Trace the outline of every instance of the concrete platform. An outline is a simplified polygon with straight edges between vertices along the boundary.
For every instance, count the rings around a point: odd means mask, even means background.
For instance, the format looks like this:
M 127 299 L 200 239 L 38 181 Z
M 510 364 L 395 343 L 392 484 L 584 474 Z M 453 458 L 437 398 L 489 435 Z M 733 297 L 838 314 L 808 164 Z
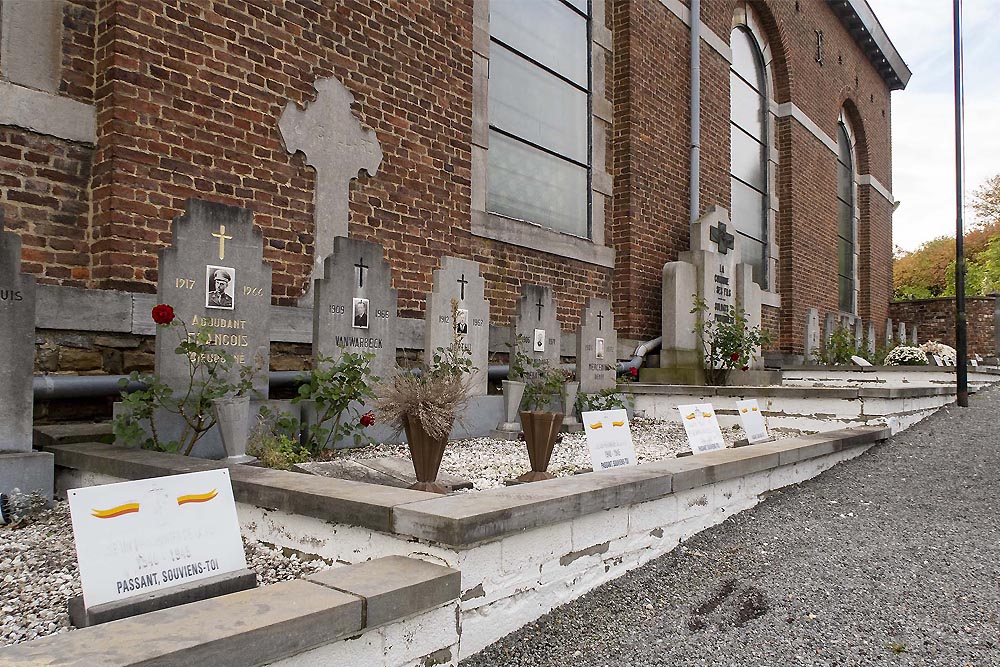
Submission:
M 38 491 L 47 498 L 53 498 L 54 482 L 54 458 L 52 454 L 45 452 L 28 451 L 26 452 L 4 453 L 0 454 L 0 493 L 9 493 L 15 489 L 25 493 L 33 491 Z

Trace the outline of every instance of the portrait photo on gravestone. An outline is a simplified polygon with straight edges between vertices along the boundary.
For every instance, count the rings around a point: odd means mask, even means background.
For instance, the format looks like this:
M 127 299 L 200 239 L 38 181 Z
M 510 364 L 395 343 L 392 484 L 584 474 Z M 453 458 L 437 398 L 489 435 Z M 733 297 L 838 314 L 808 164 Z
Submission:
M 364 298 L 353 298 L 353 328 L 369 329 L 369 300 Z
M 206 308 L 234 310 L 234 302 L 235 268 L 209 265 L 206 268 Z

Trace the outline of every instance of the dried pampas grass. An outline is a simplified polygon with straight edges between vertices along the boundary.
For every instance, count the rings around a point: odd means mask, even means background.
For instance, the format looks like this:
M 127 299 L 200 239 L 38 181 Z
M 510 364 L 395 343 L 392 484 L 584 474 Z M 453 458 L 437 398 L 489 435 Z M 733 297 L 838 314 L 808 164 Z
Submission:
M 398 431 L 402 430 L 405 421 L 417 422 L 428 436 L 435 439 L 448 439 L 457 415 L 467 403 L 470 391 L 467 377 L 463 375 L 431 374 L 418 375 L 409 373 L 401 373 L 382 385 L 379 390 L 378 409 L 384 419 L 395 426 Z

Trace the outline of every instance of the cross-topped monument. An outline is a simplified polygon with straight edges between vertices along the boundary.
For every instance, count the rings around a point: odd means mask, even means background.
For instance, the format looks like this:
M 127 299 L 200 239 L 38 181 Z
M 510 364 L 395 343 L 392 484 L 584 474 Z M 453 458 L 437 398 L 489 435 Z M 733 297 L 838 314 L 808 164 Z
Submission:
M 21 239 L 16 233 L 4 231 L 4 209 L 0 206 L 0 342 L 0 461 L 0 493 L 6 493 L 16 488 L 24 492 L 39 490 L 50 498 L 53 490 L 53 458 L 51 454 L 32 452 L 33 376 L 35 329 L 35 278 L 21 273 Z
M 609 300 L 589 297 L 581 316 L 581 320 L 576 337 L 577 378 L 580 383 L 580 392 L 587 394 L 614 388 L 616 384 L 617 354 L 617 333 L 614 327 L 614 318 Z M 605 318 L 608 325 L 607 329 L 603 327 Z
M 433 290 L 427 297 L 427 308 L 425 316 L 424 357 L 429 362 L 437 349 L 450 347 L 456 334 L 461 338 L 463 349 L 476 369 L 470 381 L 473 395 L 486 395 L 488 387 L 488 361 L 490 305 L 485 296 L 485 281 L 480 275 L 479 263 L 473 261 L 446 256 L 442 258 L 441 268 L 433 272 Z M 452 300 L 456 301 L 457 311 L 453 318 L 452 312 Z
M 559 365 L 561 341 L 561 328 L 559 324 L 551 287 L 526 284 L 522 286 L 521 295 L 517 303 L 512 332 L 511 346 L 517 345 L 521 338 L 521 351 L 539 360 L 546 360 L 551 366 Z
M 219 231 L 212 234 L 212 236 L 219 239 L 219 244 L 218 257 L 221 261 L 225 259 L 225 241 L 234 237 L 226 234 L 226 228 L 224 224 L 220 224 Z
M 365 265 L 363 256 L 359 258 L 359 262 L 354 265 L 358 270 L 358 287 L 363 289 L 364 285 L 364 281 L 365 273 L 370 267 Z
M 354 99 L 353 94 L 335 78 L 317 80 L 314 85 L 317 95 L 305 111 L 289 101 L 279 121 L 279 128 L 288 153 L 302 151 L 306 157 L 306 163 L 316 169 L 314 262 L 312 279 L 323 278 L 323 261 L 333 250 L 336 236 L 348 236 L 349 208 L 349 183 L 363 170 L 374 177 L 384 157 L 376 136 L 372 130 L 364 129 L 351 109 Z M 311 294 L 303 298 L 304 303 L 312 304 Z
M 735 249 L 735 236 L 727 231 L 727 227 L 726 223 L 719 221 L 716 226 L 711 227 L 709 232 L 711 241 L 716 244 L 719 253 L 725 255 L 730 250 Z

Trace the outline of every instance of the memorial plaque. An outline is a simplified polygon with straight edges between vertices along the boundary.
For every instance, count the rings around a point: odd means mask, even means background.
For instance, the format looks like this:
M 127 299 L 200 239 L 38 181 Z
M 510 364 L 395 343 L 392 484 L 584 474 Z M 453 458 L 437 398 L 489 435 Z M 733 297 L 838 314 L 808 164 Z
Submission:
M 636 465 L 637 459 L 626 410 L 618 409 L 601 411 L 588 411 L 581 413 L 593 471 L 607 470 L 616 467 Z
M 702 404 L 679 405 L 678 408 L 693 454 L 700 454 L 725 448 L 725 442 L 714 409 L 710 403 Z
M 21 273 L 21 239 L 16 233 L 4 231 L 3 209 L 0 207 L 0 381 L 2 388 L 0 395 L 0 453 L 30 452 L 32 448 L 33 377 L 35 330 L 35 278 Z
M 315 281 L 313 345 L 314 358 L 324 357 L 339 358 L 342 349 L 356 353 L 371 353 L 375 355 L 370 366 L 372 374 L 386 380 L 394 373 L 396 366 L 397 291 L 391 287 L 391 270 L 380 244 L 338 236 L 335 240 L 333 253 L 324 262 L 324 278 Z
M 516 345 L 519 337 L 525 337 L 529 342 L 529 347 L 521 351 L 538 360 L 543 360 L 553 367 L 557 367 L 560 362 L 561 332 L 551 287 L 528 284 L 524 284 L 521 290 L 521 295 L 517 303 L 512 330 L 511 346 Z
M 580 383 L 580 392 L 586 394 L 598 392 L 616 387 L 617 351 L 617 333 L 614 326 L 614 316 L 608 300 L 589 296 L 581 317 L 581 322 L 576 335 L 576 344 L 577 378 Z
M 186 213 L 172 222 L 172 246 L 159 252 L 159 269 L 158 302 L 171 305 L 191 336 L 200 325 L 213 329 L 210 344 L 229 353 L 235 358 L 230 382 L 238 382 L 240 366 L 254 368 L 253 386 L 259 398 L 267 398 L 270 336 L 271 267 L 262 261 L 263 248 L 262 233 L 253 227 L 251 210 L 194 199 L 188 199 Z M 177 327 L 156 326 L 156 376 L 177 391 L 187 388 L 189 380 L 189 360 L 175 352 L 183 330 Z
M 817 360 L 817 356 L 820 351 L 821 331 L 818 310 L 814 308 L 807 309 L 805 336 L 805 363 L 811 363 Z
M 740 420 L 747 437 L 747 441 L 751 444 L 755 444 L 772 440 L 767 431 L 765 420 L 756 399 L 748 399 L 735 402 L 739 414 Z
M 460 335 L 463 349 L 475 368 L 471 379 L 472 395 L 483 395 L 487 394 L 490 305 L 485 298 L 485 281 L 480 275 L 480 268 L 478 262 L 446 256 L 442 258 L 442 266 L 433 273 L 433 291 L 428 295 L 425 322 L 424 355 L 428 363 L 432 360 L 435 350 L 451 346 L 455 335 Z M 457 313 L 453 319 L 451 300 L 457 303 Z
M 75 489 L 67 492 L 70 509 L 84 599 L 86 607 L 117 601 L 247 568 L 228 468 Z

